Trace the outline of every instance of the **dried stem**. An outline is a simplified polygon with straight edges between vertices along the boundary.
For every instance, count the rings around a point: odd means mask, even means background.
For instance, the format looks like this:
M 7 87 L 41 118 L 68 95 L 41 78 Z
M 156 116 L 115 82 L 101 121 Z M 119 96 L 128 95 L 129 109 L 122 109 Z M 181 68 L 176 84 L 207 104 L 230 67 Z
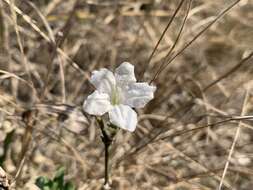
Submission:
M 156 72 L 150 83 L 153 81 L 155 81 L 161 72 L 165 70 L 165 68 L 169 65 L 180 55 L 195 41 L 204 33 L 215 23 L 231 9 L 237 4 L 241 1 L 239 0 L 238 0 L 234 2 L 229 6 L 218 14 L 215 19 L 214 19 L 206 26 L 199 32 L 181 49 L 162 67 Z
M 169 58 L 171 54 L 176 46 L 180 38 L 182 33 L 188 17 L 189 13 L 191 9 L 192 1 L 194 0 L 190 0 L 189 2 L 185 16 L 181 26 L 180 27 L 178 34 L 175 41 L 171 47 L 170 48 L 162 63 L 159 67 L 157 72 L 155 73 L 154 77 L 150 80 L 149 84 L 150 84 L 156 79 L 158 75 L 160 70 L 162 70 L 164 66 L 169 60 Z
M 175 11 L 172 16 L 163 32 L 155 46 L 155 47 L 152 52 L 148 59 L 147 67 L 146 68 L 142 74 L 142 76 L 141 74 L 142 78 L 144 77 L 145 73 L 148 68 L 153 57 L 160 43 L 165 35 L 167 31 L 171 25 L 171 24 L 179 11 L 183 4 L 185 0 L 181 0 Z
M 21 175 L 24 164 L 25 164 L 27 153 L 29 150 L 32 139 L 32 135 L 34 127 L 34 126 L 36 123 L 36 122 L 33 118 L 34 114 L 37 115 L 37 113 L 34 113 L 30 110 L 26 110 L 22 115 L 22 119 L 26 126 L 25 133 L 22 140 L 22 146 L 21 151 L 18 162 L 18 167 L 16 172 L 15 177 L 11 185 L 13 185 L 17 182 Z
M 79 0 L 76 0 L 67 20 L 65 24 L 60 31 L 62 32 L 58 33 L 62 35 L 59 35 L 55 42 L 51 42 L 53 49 L 51 56 L 51 63 L 49 64 L 49 68 L 46 76 L 44 90 L 43 88 L 41 99 L 43 99 L 46 92 L 48 83 L 49 83 L 50 77 L 53 67 L 53 61 L 57 54 L 58 47 L 61 47 L 64 42 L 66 39 L 68 34 L 69 34 L 71 27 L 73 23 L 72 22 L 74 18 L 75 14 L 75 12 L 77 9 L 79 5 Z M 60 64 L 61 74 L 62 81 L 63 80 L 64 81 L 64 77 L 63 68 Z M 65 98 L 64 92 L 63 94 L 64 98 L 62 99 L 66 99 Z M 65 86 L 65 82 L 64 82 L 63 82 L 63 86 Z M 65 90 L 63 91 L 65 92 Z M 63 102 L 65 102 L 64 100 Z

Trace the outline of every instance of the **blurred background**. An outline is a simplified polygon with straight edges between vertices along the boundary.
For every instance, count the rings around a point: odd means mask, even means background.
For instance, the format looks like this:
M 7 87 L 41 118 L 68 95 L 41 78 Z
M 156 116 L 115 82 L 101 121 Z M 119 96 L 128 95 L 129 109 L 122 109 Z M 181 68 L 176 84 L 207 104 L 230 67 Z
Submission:
M 39 189 L 34 183 L 41 175 L 52 179 L 59 167 L 65 167 L 65 180 L 73 183 L 77 189 L 101 189 L 103 182 L 104 160 L 104 149 L 100 136 L 100 130 L 94 118 L 83 113 L 82 108 L 83 101 L 94 90 L 88 81 L 91 71 L 105 67 L 113 71 L 122 62 L 127 61 L 135 65 L 135 74 L 139 81 L 153 82 L 157 87 L 155 97 L 144 109 L 138 110 L 138 127 L 134 133 L 119 131 L 112 147 L 111 166 L 112 189 L 153 190 L 164 189 L 168 190 L 217 189 L 230 189 L 251 190 L 253 185 L 253 144 L 252 121 L 239 120 L 230 120 L 231 116 L 252 115 L 253 107 L 252 81 L 253 71 L 252 49 L 253 41 L 253 0 L 240 0 L 215 23 L 211 24 L 221 12 L 232 5 L 236 1 L 228 0 L 211 1 L 197 0 L 126 0 L 122 1 L 112 0 L 42 0 L 38 1 L 26 0 L 0 0 L 0 164 L 6 172 L 14 189 Z M 161 40 L 155 53 L 150 57 L 159 39 Z M 170 22 L 168 30 L 162 34 Z

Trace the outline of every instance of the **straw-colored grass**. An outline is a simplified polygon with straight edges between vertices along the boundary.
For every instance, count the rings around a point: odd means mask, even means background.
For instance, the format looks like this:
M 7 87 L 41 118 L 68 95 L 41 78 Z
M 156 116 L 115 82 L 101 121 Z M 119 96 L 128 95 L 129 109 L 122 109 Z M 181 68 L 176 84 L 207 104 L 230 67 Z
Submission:
M 252 117 L 242 117 L 253 115 L 253 9 L 253 0 L 222 0 L 216 1 L 196 0 L 118 1 L 68 1 L 53 0 L 36 1 L 0 0 L 0 156 L 5 155 L 2 166 L 8 176 L 12 189 L 36 189 L 35 181 L 38 176 L 47 176 L 52 177 L 59 166 L 65 166 L 67 170 L 66 179 L 74 182 L 79 190 L 100 190 L 103 184 L 104 150 L 100 135 L 100 130 L 94 118 L 83 113 L 81 108 L 84 100 L 94 90 L 89 81 L 90 73 L 95 69 L 106 67 L 112 70 L 124 61 L 131 62 L 135 67 L 136 75 L 139 81 L 147 81 L 157 86 L 155 97 L 144 109 L 137 110 L 139 117 L 137 129 L 134 133 L 120 131 L 113 144 L 111 160 L 111 175 L 112 189 L 123 190 L 157 190 L 230 189 L 251 190 L 253 185 L 253 134 Z M 13 130 L 13 135 L 7 149 L 4 145 L 6 138 Z

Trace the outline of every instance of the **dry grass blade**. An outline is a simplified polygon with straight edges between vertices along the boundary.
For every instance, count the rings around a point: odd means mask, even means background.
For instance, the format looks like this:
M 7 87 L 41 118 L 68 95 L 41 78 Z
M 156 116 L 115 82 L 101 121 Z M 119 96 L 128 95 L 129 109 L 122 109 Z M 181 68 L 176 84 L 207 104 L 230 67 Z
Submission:
M 2 4 L 0 4 L 0 49 L 2 49 L 5 43 L 5 27 L 4 20 Z
M 159 69 L 155 75 L 156 79 L 163 70 L 164 71 L 167 66 L 171 63 L 180 55 L 195 41 L 205 32 L 215 23 L 231 9 L 237 4 L 241 1 L 239 0 L 237 0 L 220 13 L 219 15 L 215 17 L 216 18 L 205 27 L 196 35 L 195 36 L 191 41 L 187 43 L 184 47 L 169 60 L 166 65 L 165 65 L 161 68 Z M 154 77 L 151 81 L 154 81 L 155 79 Z
M 55 8 L 59 3 L 60 5 L 61 0 L 54 0 L 50 1 L 50 2 L 46 8 L 44 12 L 45 17 L 46 16 L 50 14 Z
M 26 84 L 33 89 L 33 87 L 29 82 L 18 76 L 14 74 L 7 71 L 1 70 L 0 69 L 0 73 L 4 74 L 0 76 L 1 79 L 8 78 L 14 78 Z
M 38 28 L 36 24 L 35 23 L 34 25 L 35 21 L 31 19 L 28 15 L 24 14 L 19 8 L 14 5 L 13 9 L 20 15 L 21 15 L 24 20 L 37 32 L 48 42 L 51 42 L 50 38 L 42 31 Z M 87 73 L 88 72 L 85 72 L 66 54 L 62 49 L 58 48 L 57 49 L 57 50 L 75 69 L 82 74 L 88 79 L 89 77 Z M 10 1 L 8 0 L 4 0 L 6 3 L 10 5 Z
M 58 39 L 56 39 L 56 41 L 53 45 L 53 50 L 51 54 L 51 63 L 49 63 L 49 66 L 45 81 L 45 83 L 41 98 L 43 99 L 46 92 L 47 88 L 49 82 L 53 67 L 53 61 L 54 59 L 57 55 L 57 49 L 60 48 L 66 39 L 68 35 L 73 22 L 74 16 L 79 4 L 79 0 L 76 0 L 72 9 L 70 13 L 66 22 L 62 28 L 59 32 L 62 35 L 58 35 Z M 65 81 L 64 72 L 62 59 L 60 58 L 58 58 L 60 66 L 60 72 L 62 83 L 62 88 L 63 100 L 63 104 L 66 100 L 65 83 Z
M 138 156 L 136 155 L 142 151 L 147 145 L 158 142 L 162 140 L 164 141 L 166 140 L 170 140 L 178 136 L 181 136 L 190 133 L 196 132 L 206 128 L 213 127 L 218 127 L 223 124 L 235 121 L 239 121 L 241 122 L 244 120 L 251 120 L 252 118 L 252 116 L 222 116 L 223 120 L 221 121 L 220 121 L 206 125 L 192 128 L 193 129 L 181 130 L 183 131 L 172 132 L 175 130 L 171 129 L 172 133 L 171 134 L 167 136 L 163 136 L 159 138 L 158 138 L 164 131 L 165 130 L 160 131 L 151 138 L 149 138 L 148 142 L 145 143 L 138 147 L 134 148 L 135 149 L 129 152 L 131 153 L 126 154 L 123 160 L 120 160 L 117 164 L 129 157 L 134 156 Z M 165 124 L 164 121 L 168 120 L 162 119 L 163 123 L 163 125 Z
M 142 77 L 146 74 L 145 73 L 149 67 L 151 61 L 158 47 L 165 35 L 171 24 L 179 11 L 183 4 L 185 0 L 181 0 L 178 6 L 177 5 L 177 9 L 174 12 L 168 23 L 159 39 L 154 48 L 151 54 L 148 59 L 147 63 L 147 67 L 146 68 L 143 72 L 143 74 L 141 74 L 142 78 L 144 78 Z
M 212 172 L 212 170 L 208 168 L 203 164 L 200 163 L 196 160 L 190 157 L 181 151 L 171 145 L 166 144 L 168 145 L 166 146 L 169 146 L 178 153 L 186 160 L 190 162 L 194 163 L 194 169 L 199 168 L 203 171 L 206 172 L 210 172 L 215 179 L 217 180 L 221 180 L 221 178 L 214 172 Z M 224 181 L 224 185 L 227 187 L 225 188 L 232 189 L 232 186 L 226 181 Z
M 54 35 L 52 30 L 49 24 L 46 19 L 40 11 L 32 2 L 26 1 L 24 1 L 28 4 L 35 10 L 43 22 L 48 32 L 48 34 L 51 40 L 51 43 L 54 45 L 52 46 L 56 46 L 55 42 L 56 43 Z M 66 99 L 65 81 L 64 73 L 63 60 L 58 56 L 57 56 L 60 68 L 60 73 L 62 84 L 62 103 L 65 103 Z M 51 68 L 51 66 L 48 73 L 47 81 L 48 83 L 49 77 L 48 79 Z M 53 62 L 53 55 L 51 59 Z M 56 52 L 57 46 L 54 51 Z M 42 94 L 44 94 L 43 92 Z M 51 64 L 52 66 L 52 63 Z
M 183 22 L 180 28 L 177 36 L 174 43 L 173 44 L 169 50 L 162 63 L 159 67 L 157 73 L 156 71 L 153 77 L 149 83 L 150 84 L 156 79 L 158 75 L 160 70 L 162 70 L 164 66 L 168 60 L 170 56 L 177 44 L 177 43 L 179 40 L 182 33 L 188 17 L 190 10 L 191 10 L 192 0 L 190 0 L 189 3 Z
M 42 36 L 45 40 L 50 41 L 50 38 L 43 32 L 39 29 L 35 23 L 37 23 L 27 15 L 22 12 L 16 5 L 13 5 L 13 8 L 15 12 L 22 16 L 23 19 L 30 25 L 31 25 L 32 28 Z M 11 5 L 11 4 L 10 0 L 4 0 L 10 7 Z
M 253 70 L 251 64 L 253 56 L 252 47 L 252 11 L 253 5 L 250 0 L 196 1 L 191 0 L 151 1 L 107 1 L 103 2 L 91 0 L 85 1 L 78 0 L 68 1 L 52 0 L 34 1 L 0 0 L 0 161 L 0 165 L 6 172 L 13 183 L 10 188 L 31 190 L 38 189 L 35 183 L 38 177 L 52 179 L 59 167 L 66 167 L 64 183 L 72 182 L 79 190 L 101 190 L 106 173 L 112 189 L 122 190 L 126 189 L 137 190 L 156 189 L 173 190 L 182 189 L 186 190 L 199 189 L 207 190 L 218 189 L 220 182 L 222 189 L 252 189 L 253 183 L 252 166 L 253 133 L 252 114 L 253 102 L 251 90 L 248 89 L 248 99 L 245 95 L 245 87 L 253 84 L 252 76 Z M 94 87 L 88 80 L 91 72 L 106 68 L 112 72 L 124 61 L 134 64 L 134 71 L 137 82 L 151 82 L 156 87 L 155 96 L 144 108 L 134 109 L 138 116 L 137 128 L 133 133 L 123 130 L 118 130 L 110 151 L 105 154 L 111 159 L 104 159 L 105 148 L 101 141 L 101 132 L 94 116 L 86 113 L 82 105 L 94 91 Z M 28 64 L 33 84 L 28 77 L 17 36 L 17 31 Z M 130 92 L 138 97 L 132 101 L 146 101 L 146 97 L 138 98 L 145 91 L 137 89 Z M 116 89 L 121 101 L 128 97 L 120 90 Z M 102 116 L 106 124 L 111 121 L 107 113 Z M 36 102 L 31 95 L 38 93 Z M 104 104 L 94 100 L 100 108 Z M 25 117 L 26 113 L 32 113 L 32 117 Z M 38 91 L 32 94 L 33 86 Z M 247 107 L 248 114 L 242 114 Z M 105 172 L 106 168 L 110 168 L 110 172 Z M 107 132 L 114 134 L 114 129 Z M 12 19 L 15 13 L 16 22 Z
M 222 188 L 222 186 L 224 182 L 225 178 L 229 165 L 231 158 L 235 148 L 236 143 L 239 137 L 242 123 L 243 122 L 239 122 L 236 132 L 234 137 L 233 142 L 231 146 L 227 160 L 224 168 L 221 180 L 220 179 L 219 190 L 223 189 Z M 247 87 L 246 91 L 243 105 L 242 109 L 241 116 L 244 116 L 247 112 L 248 108 L 247 106 L 249 99 L 250 96 L 249 91 L 249 87 Z
M 206 86 L 203 90 L 204 91 L 206 91 L 214 85 L 224 79 L 228 77 L 228 76 L 236 71 L 242 66 L 253 56 L 253 52 L 252 51 L 249 55 L 244 58 L 237 64 L 232 68 L 218 78 Z
M 50 26 L 50 25 L 45 17 L 41 12 L 36 6 L 35 4 L 30 1 L 25 0 L 24 2 L 25 2 L 33 8 L 36 12 L 42 21 L 44 25 L 48 32 L 48 35 L 52 42 L 53 43 L 55 43 L 55 39 L 54 34 Z
M 22 42 L 21 43 L 21 38 L 19 33 L 17 21 L 17 16 L 15 10 L 15 5 L 14 0 L 10 0 L 10 7 L 12 15 L 12 17 L 14 25 L 16 35 L 19 48 L 20 52 L 21 52 L 22 60 L 23 63 L 27 74 L 30 82 L 31 82 L 31 83 L 33 87 L 33 89 L 36 93 L 36 88 L 35 90 L 31 76 L 30 69 L 27 58 L 24 52 L 24 48 Z

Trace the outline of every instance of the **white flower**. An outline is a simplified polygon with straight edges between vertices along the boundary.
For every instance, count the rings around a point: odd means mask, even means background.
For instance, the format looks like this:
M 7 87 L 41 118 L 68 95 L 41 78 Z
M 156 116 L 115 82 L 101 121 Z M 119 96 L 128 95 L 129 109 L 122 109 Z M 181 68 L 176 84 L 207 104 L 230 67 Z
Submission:
M 107 69 L 103 68 L 98 71 L 93 71 L 90 81 L 95 87 L 96 89 L 92 94 L 88 96 L 84 103 L 83 108 L 88 114 L 100 116 L 108 112 L 109 114 L 109 118 L 111 123 L 123 129 L 125 129 L 131 132 L 135 130 L 137 123 L 137 113 L 131 108 L 141 108 L 145 106 L 154 96 L 155 86 L 151 86 L 147 83 L 143 82 L 137 83 L 134 72 L 134 66 L 127 62 L 123 62 L 115 71 L 115 75 Z

